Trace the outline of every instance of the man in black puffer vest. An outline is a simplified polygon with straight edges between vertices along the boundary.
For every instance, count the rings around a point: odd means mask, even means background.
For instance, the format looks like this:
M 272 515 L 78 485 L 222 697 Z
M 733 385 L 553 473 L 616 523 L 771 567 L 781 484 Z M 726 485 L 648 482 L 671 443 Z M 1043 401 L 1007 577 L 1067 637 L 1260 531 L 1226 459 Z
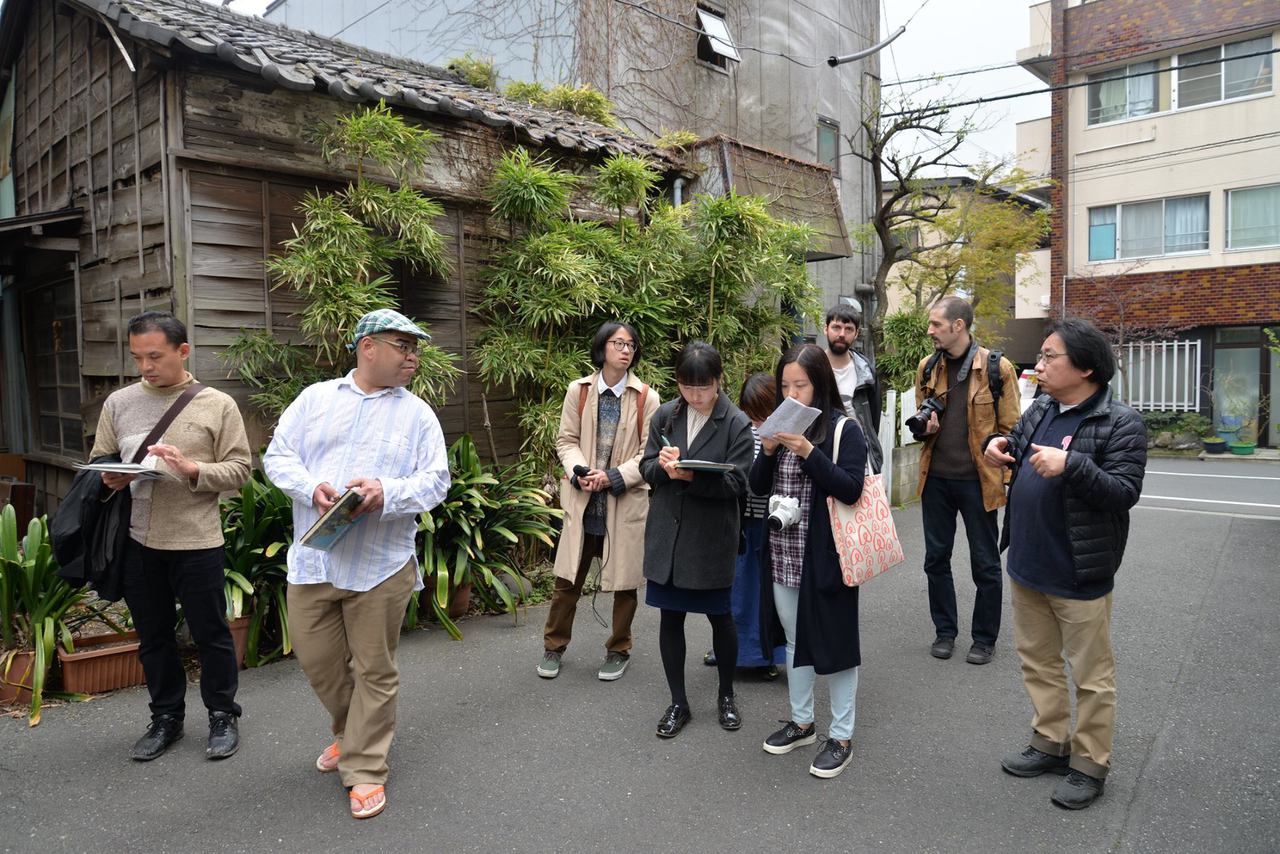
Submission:
M 1014 468 L 1000 549 L 1008 549 L 1007 570 L 1012 582 L 1015 640 L 1025 685 L 1034 709 L 1030 745 L 1001 759 L 1003 769 L 1014 776 L 1033 777 L 1047 772 L 1066 776 L 1055 788 L 1050 801 L 1066 809 L 1082 809 L 1101 796 L 1110 762 L 1115 716 L 1115 667 L 1110 635 L 1113 578 L 1122 560 L 1129 527 L 1129 510 L 1140 498 L 1146 460 L 1147 437 L 1143 420 L 1133 409 L 1111 398 L 1109 383 L 1116 369 L 1110 345 L 1096 328 L 1080 318 L 1058 322 L 1043 343 L 1036 367 L 1043 395 L 1024 413 L 1009 436 L 989 436 L 984 445 L 987 464 Z M 1074 733 L 1070 732 L 1071 709 L 1062 657 L 1064 650 L 1076 685 L 1077 721 Z

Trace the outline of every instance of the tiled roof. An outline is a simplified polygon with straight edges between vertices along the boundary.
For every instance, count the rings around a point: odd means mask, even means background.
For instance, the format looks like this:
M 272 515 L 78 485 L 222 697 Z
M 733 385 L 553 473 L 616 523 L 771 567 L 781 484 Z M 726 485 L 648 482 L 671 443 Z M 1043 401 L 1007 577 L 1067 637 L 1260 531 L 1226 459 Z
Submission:
M 321 91 L 350 102 L 371 102 L 379 100 L 411 110 L 477 121 L 496 128 L 512 128 L 522 140 L 584 152 L 621 152 L 650 158 L 675 171 L 678 161 L 652 144 L 572 114 L 535 107 L 468 85 L 448 70 L 364 48 L 255 17 L 248 17 L 199 0 L 74 0 L 79 5 L 104 15 L 116 28 L 135 38 L 171 49 L 181 49 L 216 58 L 246 72 L 258 74 L 275 86 L 303 91 Z

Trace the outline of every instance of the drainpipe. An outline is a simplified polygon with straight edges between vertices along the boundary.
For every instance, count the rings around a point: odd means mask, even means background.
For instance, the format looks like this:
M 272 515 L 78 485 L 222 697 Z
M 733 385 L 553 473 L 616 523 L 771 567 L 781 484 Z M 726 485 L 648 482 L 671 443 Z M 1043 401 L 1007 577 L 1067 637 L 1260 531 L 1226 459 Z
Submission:
M 682 204 L 683 195 L 683 191 L 685 183 L 685 178 L 677 177 L 674 182 L 673 189 L 673 198 L 674 206 L 678 206 Z

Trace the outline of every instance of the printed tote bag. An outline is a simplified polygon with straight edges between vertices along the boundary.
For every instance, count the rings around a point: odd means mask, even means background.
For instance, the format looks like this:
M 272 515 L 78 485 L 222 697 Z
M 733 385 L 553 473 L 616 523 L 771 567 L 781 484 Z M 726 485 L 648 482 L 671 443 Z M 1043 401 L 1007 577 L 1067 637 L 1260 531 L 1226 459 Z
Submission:
M 906 559 L 898 536 L 881 474 L 872 474 L 868 460 L 862 494 L 855 505 L 848 505 L 829 496 L 827 501 L 834 540 L 839 559 L 844 584 L 851 587 L 858 586 Z M 849 418 L 842 418 L 837 424 L 833 448 L 837 455 L 842 431 Z

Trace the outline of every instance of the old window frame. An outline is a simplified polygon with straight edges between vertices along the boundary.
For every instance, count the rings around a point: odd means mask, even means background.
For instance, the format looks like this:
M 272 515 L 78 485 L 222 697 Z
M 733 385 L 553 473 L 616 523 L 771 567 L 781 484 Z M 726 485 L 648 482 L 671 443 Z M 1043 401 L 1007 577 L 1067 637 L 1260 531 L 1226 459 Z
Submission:
M 700 30 L 697 41 L 696 54 L 698 61 L 727 73 L 729 69 L 729 62 L 741 62 L 741 58 L 728 27 L 725 12 L 700 4 L 695 9 Z

